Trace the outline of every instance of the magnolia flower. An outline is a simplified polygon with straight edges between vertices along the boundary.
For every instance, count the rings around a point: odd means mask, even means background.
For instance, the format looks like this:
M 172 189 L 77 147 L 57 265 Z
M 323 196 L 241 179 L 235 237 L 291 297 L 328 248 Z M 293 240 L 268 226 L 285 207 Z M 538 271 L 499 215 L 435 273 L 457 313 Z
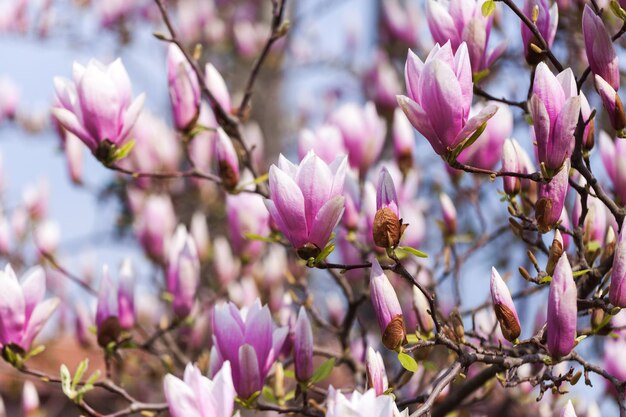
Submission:
M 348 416 L 361 417 L 393 417 L 397 409 L 393 400 L 390 396 L 377 396 L 375 390 L 371 389 L 362 394 L 356 390 L 351 394 L 349 399 L 341 392 L 330 386 L 328 392 L 326 417 L 344 417 Z
M 570 157 L 575 144 L 574 131 L 577 124 L 581 106 L 581 99 L 578 92 L 574 75 L 569 68 L 561 72 L 558 76 L 554 76 L 545 63 L 540 63 L 536 69 L 533 87 L 533 94 L 529 103 L 529 110 L 533 118 L 533 125 L 537 149 L 538 160 L 543 163 L 550 173 L 554 173 L 560 169 L 566 159 Z
M 215 99 L 226 113 L 231 112 L 231 98 L 225 81 L 219 72 L 211 63 L 207 63 L 205 67 L 205 80 L 207 87 Z
M 502 153 L 502 170 L 506 172 L 529 173 L 525 161 L 529 159 L 527 154 L 515 139 L 506 139 L 503 146 Z M 520 192 L 522 184 L 522 182 L 519 177 L 503 176 L 503 182 L 504 190 L 508 195 L 513 196 Z
M 395 160 L 401 172 L 405 175 L 413 169 L 413 153 L 415 136 L 411 125 L 406 116 L 400 108 L 395 108 L 394 113 L 392 135 Z
M 538 224 L 539 230 L 545 233 L 549 230 L 560 220 L 569 187 L 568 179 L 569 177 L 570 163 L 568 158 L 565 163 L 561 168 L 547 184 L 541 183 L 539 187 L 539 197 L 535 207 L 535 216 Z
M 427 298 L 420 289 L 413 285 L 413 307 L 416 313 L 417 323 L 419 328 L 423 333 L 428 334 L 433 330 L 434 326 L 434 322 L 430 313 L 429 312 L 431 308 Z
M 530 19 L 534 21 L 534 14 L 537 13 L 536 24 L 537 29 L 547 43 L 548 48 L 552 46 L 556 33 L 558 21 L 558 7 L 556 3 L 550 7 L 548 0 L 524 0 L 523 13 Z M 521 21 L 521 33 L 526 61 L 531 65 L 536 65 L 543 59 L 543 55 L 539 53 L 530 47 L 531 43 L 539 47 L 538 41 L 535 36 L 525 23 Z
M 519 318 L 508 287 L 494 267 L 492 267 L 492 272 L 490 288 L 492 301 L 497 318 L 504 337 L 511 342 L 518 338 L 521 332 L 521 328 Z
M 623 104 L 616 90 L 605 80 L 599 75 L 594 75 L 595 87 L 602 100 L 603 105 L 609 116 L 609 119 L 613 128 L 619 132 L 626 128 L 626 116 Z M 624 133 L 620 133 L 621 136 Z
M 624 228 L 626 221 L 622 223 L 622 227 L 618 237 L 616 246 L 614 251 L 614 255 L 612 267 L 609 297 L 610 302 L 615 306 L 626 308 L 626 232 Z
M 140 242 L 146 252 L 151 258 L 163 261 L 166 257 L 167 241 L 172 234 L 176 225 L 176 218 L 171 199 L 167 194 L 161 195 L 150 195 L 144 203 L 142 211 L 135 228 Z
M 11 266 L 6 264 L 4 271 L 0 271 L 0 283 L 2 283 L 2 291 L 0 291 L 0 346 L 15 345 L 25 351 L 29 350 L 34 339 L 43 327 L 60 302 L 58 298 L 43 300 L 46 290 L 46 283 L 44 270 L 40 267 L 32 268 L 25 273 L 22 282 L 19 282 Z
M 445 236 L 451 236 L 457 233 L 457 213 L 454 204 L 448 195 L 444 193 L 441 193 L 439 198 L 442 212 L 444 232 Z
M 228 195 L 226 198 L 226 211 L 230 241 L 234 252 L 246 262 L 251 263 L 261 256 L 263 249 L 266 245 L 263 241 L 249 239 L 246 235 L 251 234 L 261 236 L 267 236 L 270 232 L 270 216 L 261 196 L 250 193 L 242 193 L 235 195 Z
M 418 29 L 420 23 L 418 6 L 410 2 L 405 2 L 401 4 L 400 0 L 382 0 L 382 8 L 383 18 L 388 32 L 394 37 L 408 45 L 413 46 L 419 42 Z
M 410 49 L 405 66 L 405 79 L 408 96 L 398 96 L 398 103 L 411 123 L 430 143 L 437 154 L 445 156 L 467 139 L 496 113 L 498 108 L 491 104 L 482 109 L 478 115 L 468 119 L 473 95 L 472 73 L 467 46 L 464 41 L 454 55 L 449 41 L 441 47 L 437 43 L 423 63 Z
M 347 158 L 342 156 L 329 165 L 311 151 L 306 156 L 299 165 L 294 165 L 280 154 L 278 165 L 271 165 L 269 173 L 270 199 L 264 200 L 273 220 L 279 229 L 297 250 L 299 256 L 304 259 L 317 256 L 326 245 L 335 226 L 340 219 L 344 209 L 344 197 L 342 196 L 347 166 Z
M 246 399 L 256 392 L 261 390 L 264 382 L 282 347 L 288 332 L 287 328 L 275 328 L 267 305 L 262 307 L 258 299 L 246 310 L 238 310 L 233 303 L 217 305 L 214 310 L 212 326 L 214 333 L 217 361 L 230 361 L 232 368 L 234 385 L 239 397 Z
M 238 185 L 240 178 L 239 162 L 237 154 L 231 139 L 220 126 L 217 129 L 217 139 L 215 143 L 215 153 L 218 164 L 218 171 L 224 187 L 229 191 L 233 191 Z
M 606 132 L 601 131 L 599 135 L 599 144 L 603 165 L 612 183 L 616 195 L 622 203 L 626 202 L 626 141 L 622 140 L 613 140 Z
M 23 386 L 22 397 L 22 412 L 25 417 L 35 417 L 39 415 L 38 412 L 40 408 L 40 402 L 39 395 L 35 386 L 31 381 L 26 381 Z
M 295 326 L 294 349 L 294 361 L 296 378 L 300 381 L 306 381 L 310 379 L 313 374 L 313 335 L 311 325 L 305 310 L 304 307 L 301 307 L 298 316 Z
M 174 119 L 174 124 L 178 130 L 186 130 L 192 127 L 199 115 L 200 99 L 200 88 L 196 74 L 183 53 L 177 45 L 171 43 L 168 49 L 167 60 L 167 68 L 169 91 L 170 98 Z
M 171 374 L 166 375 L 163 383 L 164 391 L 171 417 L 232 417 L 236 395 L 232 380 L 230 363 L 226 361 L 212 379 L 205 377 L 197 367 L 191 364 L 187 364 L 182 380 Z M 234 417 L 240 416 L 238 411 Z
M 367 383 L 369 388 L 374 390 L 377 396 L 383 395 L 388 388 L 388 380 L 383 360 L 380 352 L 374 351 L 374 349 L 370 346 L 367 351 L 366 361 Z
M 599 76 L 609 84 L 615 91 L 619 90 L 620 82 L 620 77 L 618 59 L 610 36 L 602 21 L 601 17 L 596 14 L 588 4 L 586 4 L 583 12 L 582 29 L 587 59 L 592 73 Z
M 169 252 L 166 277 L 166 287 L 168 292 L 172 297 L 172 307 L 175 314 L 178 318 L 183 318 L 189 315 L 193 306 L 200 279 L 200 264 L 196 247 L 193 237 L 187 231 L 186 227 L 181 224 L 176 229 Z
M 338 155 L 344 155 L 348 153 L 345 148 L 342 134 L 338 127 L 330 124 L 323 124 L 314 131 L 307 129 L 303 129 L 300 133 L 298 139 L 298 155 L 300 159 L 303 159 L 309 151 L 313 150 L 317 156 L 329 164 L 333 162 Z
M 135 320 L 134 285 L 134 278 L 131 264 L 128 258 L 123 263 L 120 269 L 120 277 L 119 284 L 115 285 L 111 279 L 108 266 L 104 264 L 98 295 L 95 323 L 98 331 L 98 342 L 102 347 L 106 346 L 113 341 L 117 341 L 121 329 L 130 329 L 134 326 Z
M 560 416 L 561 417 L 577 417 L 575 410 L 570 399 L 567 403 L 566 405 L 562 410 Z
M 133 100 L 130 80 L 121 60 L 121 58 L 106 66 L 95 60 L 90 61 L 86 67 L 74 62 L 73 75 L 73 81 L 56 77 L 54 80 L 56 95 L 59 105 L 52 109 L 53 114 L 61 125 L 84 142 L 96 157 L 106 163 L 114 162 L 115 156 L 115 151 L 124 145 L 143 106 L 145 95 L 141 94 Z
M 576 336 L 577 318 L 577 292 L 576 285 L 573 279 L 573 273 L 566 253 L 563 253 L 555 268 L 550 287 L 548 302 L 547 321 L 547 344 L 548 350 L 553 357 L 557 358 L 565 356 L 571 352 L 574 346 Z
M 374 103 L 368 102 L 362 107 L 356 104 L 352 103 L 345 104 L 333 112 L 330 118 L 331 123 L 336 126 L 341 131 L 344 146 L 347 151 L 350 166 L 360 172 L 362 177 L 369 167 L 375 163 L 381 152 L 384 144 L 387 128 L 384 120 L 378 115 Z
M 376 212 L 372 226 L 373 240 L 377 246 L 385 248 L 392 248 L 398 246 L 400 240 L 408 224 L 403 224 L 398 207 L 398 199 L 393 181 L 387 169 L 383 167 L 379 175 L 376 192 Z
M 426 12 L 429 29 L 434 41 L 440 44 L 450 41 L 452 49 L 456 52 L 462 42 L 466 42 L 473 71 L 476 73 L 488 68 L 504 51 L 507 42 L 502 42 L 494 49 L 488 52 L 487 47 L 489 40 L 493 17 L 485 17 L 482 12 L 482 1 L 470 0 L 452 0 L 448 3 L 435 0 L 427 0 L 426 5 Z
M 406 334 L 402 310 L 398 299 L 394 289 L 385 274 L 377 260 L 373 258 L 370 277 L 370 292 L 371 300 L 379 325 L 384 346 L 393 351 L 406 343 Z

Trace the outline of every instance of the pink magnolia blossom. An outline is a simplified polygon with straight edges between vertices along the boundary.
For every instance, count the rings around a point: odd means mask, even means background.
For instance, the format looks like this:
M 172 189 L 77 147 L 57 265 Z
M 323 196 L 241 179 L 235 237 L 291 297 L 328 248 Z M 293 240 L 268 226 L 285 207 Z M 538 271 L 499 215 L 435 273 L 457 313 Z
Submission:
M 57 298 L 44 300 L 46 289 L 46 282 L 44 270 L 39 267 L 32 268 L 25 273 L 21 283 L 8 263 L 3 271 L 0 271 L 0 281 L 3 289 L 0 293 L 0 342 L 1 346 L 16 345 L 25 351 L 29 350 L 34 339 L 41 330 L 61 301 Z
M 302 258 L 307 259 L 311 256 L 315 257 L 326 245 L 334 228 L 340 219 L 344 209 L 343 189 L 347 166 L 347 157 L 336 158 L 329 166 L 311 150 L 299 165 L 294 165 L 281 155 L 277 165 L 272 165 L 269 172 L 270 199 L 264 200 L 270 214 L 280 230 L 296 249 Z

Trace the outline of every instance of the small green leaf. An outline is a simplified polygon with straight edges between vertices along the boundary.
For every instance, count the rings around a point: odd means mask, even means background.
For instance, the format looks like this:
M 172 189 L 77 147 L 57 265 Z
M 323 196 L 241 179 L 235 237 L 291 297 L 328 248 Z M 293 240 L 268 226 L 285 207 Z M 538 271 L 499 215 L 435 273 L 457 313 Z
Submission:
M 312 384 L 316 383 L 325 379 L 330 375 L 334 367 L 335 363 L 335 358 L 330 358 L 323 363 L 314 373 L 311 378 L 309 382 Z
M 599 241 L 595 240 L 590 242 L 587 245 L 587 251 L 590 252 L 594 252 L 600 249 L 601 247 L 601 245 Z
M 290 390 L 292 391 L 287 392 L 283 399 L 285 402 L 289 401 L 295 398 L 295 390 Z
M 483 3 L 481 10 L 484 17 L 488 17 L 492 15 L 496 9 L 496 5 L 494 0 L 488 0 Z
M 257 234 L 251 233 L 246 232 L 245 234 L 244 232 L 244 237 L 249 240 L 262 241 L 270 243 L 276 242 L 272 238 L 263 236 Z
M 610 2 L 610 8 L 614 15 L 620 19 L 626 21 L 626 12 L 620 5 L 617 1 L 614 0 Z
M 418 368 L 418 364 L 417 363 L 413 357 L 403 352 L 402 352 L 398 354 L 398 358 L 402 366 L 407 370 L 413 373 L 417 372 Z
M 253 181 L 253 184 L 258 184 L 266 182 L 269 178 L 269 174 L 267 173 L 264 174 L 259 176 Z
M 116 162 L 121 160 L 127 157 L 134 147 L 135 145 L 135 140 L 131 139 L 119 148 L 115 148 L 113 155 L 113 161 L 111 162 Z
M 42 353 L 45 351 L 45 346 L 43 345 L 39 345 L 29 351 L 25 356 L 23 360 L 25 361 Z
M 485 78 L 490 74 L 490 70 L 488 69 L 484 69 L 484 70 L 477 72 L 473 74 L 473 81 L 475 85 Z
M 457 158 L 462 151 L 472 145 L 481 135 L 487 127 L 487 122 L 484 122 L 469 138 L 462 142 L 454 148 L 449 156 L 448 161 L 453 162 L 457 160 Z
M 262 394 L 261 394 L 264 400 L 268 402 L 273 404 L 277 403 L 277 400 L 271 388 L 270 387 L 265 385 L 262 389 Z
M 422 258 L 427 258 L 428 256 L 427 254 L 414 248 L 407 246 L 401 246 L 396 249 L 402 251 L 403 251 L 411 254 L 417 257 Z
M 62 364 L 60 367 L 60 372 L 61 384 L 62 390 L 65 395 L 72 400 L 75 398 L 76 394 L 72 387 L 72 380 L 70 372 L 66 365 Z
M 332 243 L 327 244 L 327 245 L 314 260 L 314 264 L 318 264 L 318 263 L 323 261 L 334 251 L 335 247 L 334 243 L 330 242 Z
M 89 360 L 87 359 L 82 360 L 77 367 L 74 377 L 73 377 L 71 386 L 73 390 L 75 389 L 78 384 L 81 380 L 84 374 L 88 367 Z
M 420 342 L 419 341 L 419 339 L 417 335 L 413 333 L 411 334 L 407 334 L 406 336 L 407 342 L 412 344 Z
M 101 374 L 101 372 L 100 370 L 95 370 L 85 383 L 90 385 L 95 383 L 99 378 Z
M 284 370 L 284 377 L 292 379 L 295 379 L 295 372 L 293 370 L 289 369 L 290 370 Z

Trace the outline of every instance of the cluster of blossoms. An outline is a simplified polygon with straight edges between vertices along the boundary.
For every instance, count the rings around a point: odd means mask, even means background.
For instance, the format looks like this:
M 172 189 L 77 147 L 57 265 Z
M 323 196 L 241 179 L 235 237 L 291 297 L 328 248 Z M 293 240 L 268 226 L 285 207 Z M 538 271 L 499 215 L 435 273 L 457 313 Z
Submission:
M 532 69 L 524 102 L 496 97 L 483 90 L 508 48 L 506 39 L 493 46 L 492 30 L 503 25 L 493 0 L 427 0 L 424 13 L 434 46 L 427 51 L 416 31 L 420 17 L 409 2 L 383 0 L 381 18 L 386 42 L 409 49 L 406 58 L 395 56 L 392 48 L 376 51 L 376 63 L 363 71 L 369 102 L 342 102 L 297 132 L 297 152 L 281 154 L 266 166 L 265 139 L 254 119 L 253 86 L 270 48 L 288 32 L 283 1 L 273 2 L 271 28 L 257 23 L 266 11 L 263 6 L 237 7 L 225 1 L 180 0 L 171 21 L 163 2 L 111 1 L 96 6 L 102 26 L 122 30 L 130 18 L 163 14 L 172 39 L 159 33 L 157 37 L 168 41 L 164 69 L 173 127 L 145 109 L 146 94 L 134 95 L 131 79 L 121 59 L 73 65 L 72 80 L 56 77 L 52 121 L 62 141 L 72 182 L 84 184 L 83 147 L 105 167 L 118 174 L 114 185 L 125 210 L 118 223 L 128 228 L 152 267 L 160 294 L 143 295 L 141 275 L 127 258 L 116 273 L 103 265 L 97 291 L 89 273 L 76 277 L 57 262 L 59 230 L 47 216 L 47 190 L 45 185 L 28 190 L 10 218 L 0 212 L 0 253 L 16 266 L 41 263 L 18 279 L 9 263 L 0 274 L 0 344 L 3 358 L 19 372 L 57 381 L 25 364 L 42 350 L 34 341 L 57 308 L 63 326 L 72 315 L 78 341 L 88 347 L 94 339 L 103 352 L 107 379 L 83 378 L 87 362 L 80 363 L 72 379 L 64 364 L 60 380 L 64 395 L 88 415 L 98 415 L 84 394 L 103 387 L 131 404 L 113 415 L 166 412 L 175 417 L 230 417 L 255 412 L 334 417 L 401 417 L 449 414 L 467 407 L 468 414 L 503 413 L 517 398 L 546 397 L 562 417 L 576 417 L 576 410 L 564 389 L 592 373 L 603 376 L 623 415 L 626 370 L 619 358 L 626 350 L 626 332 L 621 328 L 626 306 L 626 148 L 619 138 L 626 136 L 626 116 L 619 94 L 621 72 L 609 25 L 595 2 L 580 9 L 581 39 L 589 69 L 566 68 L 552 51 L 559 20 L 557 3 L 527 0 L 521 9 L 509 0 L 501 1 L 522 20 L 520 34 L 523 59 Z M 507 250 L 496 250 L 488 286 L 474 284 L 467 296 L 467 258 L 507 233 L 524 245 L 529 264 L 518 265 L 525 287 L 503 272 L 518 260 Z M 203 39 L 210 45 L 237 50 L 245 60 L 259 55 L 242 95 L 235 91 L 228 66 L 219 60 L 200 65 L 201 45 L 192 50 L 185 45 Z M 158 393 L 129 394 L 120 382 L 135 349 L 159 363 L 137 360 L 163 383 Z M 0 122 L 20 120 L 19 94 L 10 82 L 0 79 Z M 610 335 L 604 345 L 604 369 L 585 360 L 578 346 L 588 337 Z M 53 285 L 59 274 L 79 284 L 94 300 L 90 309 Z M 486 214 L 481 178 L 502 178 L 499 206 Z M 613 187 L 614 199 L 591 171 L 597 127 L 601 160 Z M 17 257 L 31 228 L 35 234 L 36 260 Z M 27 384 L 23 393 L 25 414 L 40 407 L 35 389 Z M 519 140 L 511 137 L 519 109 L 531 125 Z M 441 165 L 425 175 L 416 160 L 427 152 Z M 520 300 L 537 293 L 537 323 L 527 321 L 528 305 Z M 419 187 L 436 193 L 440 213 L 417 194 Z M 404 61 L 405 96 L 395 68 Z M 11 16 L 24 21 L 24 7 L 11 7 Z M 0 30 L 19 30 L 19 23 L 0 22 Z M 613 12 L 626 23 L 626 12 L 614 3 Z M 471 201 L 476 214 L 469 214 L 462 201 Z M 607 131 L 600 131 L 600 113 L 606 117 Z M 430 256 L 419 250 L 442 245 Z M 477 306 L 473 299 L 479 295 L 488 300 Z M 588 75 L 595 91 L 584 88 Z M 182 27 L 177 37 L 171 22 Z M 588 315 L 591 328 L 581 324 Z M 320 278 L 326 271 L 332 282 Z

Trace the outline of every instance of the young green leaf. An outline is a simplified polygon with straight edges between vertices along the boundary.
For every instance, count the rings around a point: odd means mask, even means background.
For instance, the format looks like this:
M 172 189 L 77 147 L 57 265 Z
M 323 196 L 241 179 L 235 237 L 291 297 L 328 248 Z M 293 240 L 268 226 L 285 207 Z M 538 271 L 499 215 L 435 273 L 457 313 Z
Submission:
M 64 394 L 69 398 L 73 400 L 75 396 L 75 392 L 72 388 L 72 379 L 69 370 L 65 364 L 62 364 L 60 367 L 61 387 Z
M 417 372 L 418 368 L 418 364 L 417 363 L 413 357 L 405 353 L 402 352 L 398 354 L 398 358 L 402 366 L 407 370 L 413 373 Z
M 488 0 L 483 3 L 483 4 L 481 8 L 482 13 L 484 17 L 488 17 L 492 15 L 496 9 L 496 5 L 494 0 Z
M 411 254 L 417 257 L 422 258 L 427 258 L 428 256 L 427 254 L 414 248 L 407 246 L 401 246 L 396 249 L 402 251 L 403 251 Z
M 315 371 L 310 380 L 310 383 L 313 384 L 323 380 L 327 378 L 331 373 L 334 367 L 335 363 L 335 358 L 331 358 L 327 360 Z
M 81 380 L 84 374 L 88 367 L 89 360 L 87 359 L 82 360 L 77 367 L 74 377 L 73 377 L 71 386 L 74 391 Z

